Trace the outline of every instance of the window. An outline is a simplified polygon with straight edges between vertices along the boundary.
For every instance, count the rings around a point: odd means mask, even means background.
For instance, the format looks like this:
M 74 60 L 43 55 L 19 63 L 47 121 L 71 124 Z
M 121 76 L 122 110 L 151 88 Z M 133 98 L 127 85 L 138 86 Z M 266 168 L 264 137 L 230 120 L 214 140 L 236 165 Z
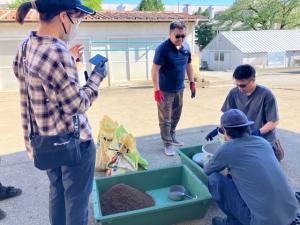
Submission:
M 214 60 L 217 61 L 222 61 L 223 63 L 224 59 L 224 53 L 222 52 L 215 52 L 214 56 Z
M 224 59 L 224 53 L 220 53 L 220 61 L 222 61 L 223 63 Z

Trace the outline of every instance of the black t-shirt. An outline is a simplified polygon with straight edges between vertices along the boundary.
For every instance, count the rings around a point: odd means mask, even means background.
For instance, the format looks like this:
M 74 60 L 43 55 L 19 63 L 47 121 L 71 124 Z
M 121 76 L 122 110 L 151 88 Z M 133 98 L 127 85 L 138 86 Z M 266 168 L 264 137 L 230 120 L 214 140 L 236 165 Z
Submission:
M 222 113 L 230 109 L 238 109 L 242 111 L 247 115 L 248 119 L 255 122 L 251 127 L 252 130 L 256 130 L 261 128 L 269 121 L 275 122 L 279 120 L 278 111 L 277 105 L 275 97 L 269 89 L 260 85 L 256 85 L 256 88 L 253 93 L 249 96 L 244 94 L 239 91 L 238 87 L 233 88 L 229 93 L 221 109 Z M 275 129 L 263 135 L 263 137 L 272 143 L 276 140 L 276 133 Z

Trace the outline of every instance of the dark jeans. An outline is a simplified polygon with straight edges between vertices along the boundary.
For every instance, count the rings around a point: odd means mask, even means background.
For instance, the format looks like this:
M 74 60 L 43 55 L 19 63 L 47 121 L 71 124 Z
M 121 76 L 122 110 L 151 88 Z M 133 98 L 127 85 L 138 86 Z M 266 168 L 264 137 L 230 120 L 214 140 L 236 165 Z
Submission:
M 163 142 L 165 146 L 170 145 L 173 141 L 171 136 L 175 135 L 175 130 L 180 118 L 182 110 L 183 100 L 183 90 L 175 93 L 171 93 L 163 92 L 164 96 L 164 99 L 160 102 L 162 103 L 157 104 L 158 108 L 158 112 L 160 131 L 161 137 Z
M 55 169 L 47 170 L 47 174 L 49 178 L 50 182 L 49 205 L 49 216 L 51 225 L 88 225 L 88 208 L 89 196 L 92 190 L 95 162 L 95 157 L 96 149 L 93 141 L 86 141 L 88 142 L 81 143 L 80 146 L 82 157 L 80 164 L 72 167 L 64 166 Z
M 208 187 L 211 194 L 213 198 L 216 202 L 220 208 L 227 216 L 227 225 L 249 225 L 251 220 L 251 215 L 249 210 L 243 199 L 241 197 L 232 179 L 224 176 L 219 173 L 214 173 L 209 176 L 209 182 Z

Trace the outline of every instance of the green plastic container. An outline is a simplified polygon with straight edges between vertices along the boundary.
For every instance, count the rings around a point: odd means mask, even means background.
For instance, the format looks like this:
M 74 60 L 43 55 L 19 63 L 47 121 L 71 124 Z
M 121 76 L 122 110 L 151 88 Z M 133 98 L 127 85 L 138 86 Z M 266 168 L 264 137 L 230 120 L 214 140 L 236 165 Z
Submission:
M 181 165 L 183 166 L 170 167 L 131 173 L 109 177 L 96 177 L 94 180 L 93 191 L 94 213 L 95 219 L 105 225 L 171 225 L 177 222 L 202 218 L 207 211 L 211 196 L 205 184 L 196 177 L 188 167 Z M 104 216 L 101 214 L 100 198 L 102 194 L 114 185 L 121 183 L 126 184 L 145 192 L 152 196 L 155 202 L 155 206 L 147 208 Z M 188 198 L 181 201 L 172 201 L 168 199 L 168 195 L 169 187 L 178 184 L 183 185 L 190 193 L 195 198 L 191 199 Z
M 195 162 L 192 159 L 193 155 L 197 153 L 201 153 L 202 151 L 202 145 L 194 145 L 196 146 L 184 147 L 180 148 L 176 150 L 179 155 L 181 159 L 182 164 L 188 167 L 201 181 L 207 185 L 208 181 L 208 178 L 201 167 Z

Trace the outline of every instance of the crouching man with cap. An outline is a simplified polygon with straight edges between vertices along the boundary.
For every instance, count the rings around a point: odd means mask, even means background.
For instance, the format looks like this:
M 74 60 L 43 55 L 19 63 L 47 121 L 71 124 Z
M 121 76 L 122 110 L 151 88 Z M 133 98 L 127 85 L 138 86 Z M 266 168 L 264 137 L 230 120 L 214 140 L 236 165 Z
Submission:
M 223 114 L 221 118 L 221 129 L 223 130 L 226 142 L 219 149 L 210 161 L 204 165 L 204 171 L 209 177 L 209 182 L 208 187 L 213 198 L 228 218 L 215 217 L 212 221 L 212 225 L 283 225 L 298 224 L 296 221 L 298 205 L 296 198 L 292 189 L 288 182 L 287 178 L 274 154 L 270 143 L 261 137 L 250 135 L 249 126 L 253 124 L 246 116 L 243 112 L 237 109 L 230 109 Z M 229 170 L 230 175 L 224 176 L 218 172 L 226 168 Z

